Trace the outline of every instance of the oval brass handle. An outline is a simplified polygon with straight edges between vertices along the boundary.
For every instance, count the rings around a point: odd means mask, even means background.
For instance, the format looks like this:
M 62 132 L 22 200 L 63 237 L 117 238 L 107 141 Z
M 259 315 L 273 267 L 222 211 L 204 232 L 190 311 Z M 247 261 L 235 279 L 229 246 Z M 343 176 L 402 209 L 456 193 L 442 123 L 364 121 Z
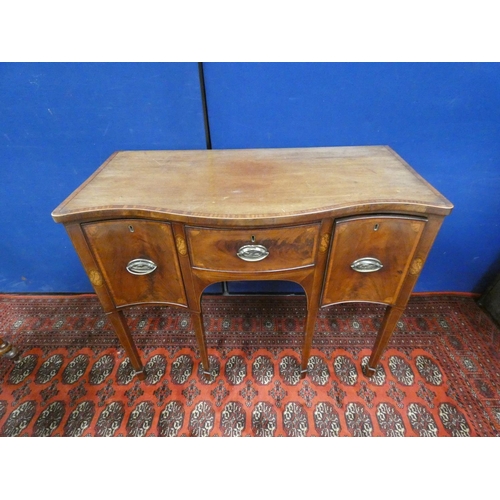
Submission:
M 363 273 L 375 272 L 383 268 L 381 261 L 373 257 L 366 257 L 355 260 L 351 265 L 351 268 L 355 271 Z
M 158 266 L 152 261 L 147 259 L 137 258 L 139 259 L 134 259 L 129 262 L 126 267 L 127 271 L 132 274 L 137 275 L 146 275 L 152 273 Z
M 240 248 L 237 253 L 237 256 L 241 259 L 245 261 L 254 262 L 260 261 L 264 259 L 269 255 L 269 251 L 265 246 L 256 244 L 250 245 L 245 245 Z

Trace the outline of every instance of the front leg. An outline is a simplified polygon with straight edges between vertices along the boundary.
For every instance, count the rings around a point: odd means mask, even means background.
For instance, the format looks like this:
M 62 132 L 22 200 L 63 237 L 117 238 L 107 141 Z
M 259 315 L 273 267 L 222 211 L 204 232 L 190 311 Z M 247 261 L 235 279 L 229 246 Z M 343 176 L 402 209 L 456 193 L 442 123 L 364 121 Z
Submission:
M 113 311 L 107 314 L 107 315 L 117 335 L 129 358 L 136 375 L 141 380 L 145 380 L 145 371 L 138 351 L 134 342 L 125 318 L 122 311 Z
M 376 371 L 376 368 L 385 349 L 392 335 L 393 331 L 405 308 L 394 306 L 388 306 L 386 309 L 385 314 L 374 345 L 370 359 L 363 369 L 365 376 L 370 377 L 374 375 Z
M 203 317 L 201 312 L 191 312 L 193 322 L 193 326 L 197 341 L 198 346 L 200 353 L 202 363 L 203 371 L 204 375 L 211 376 L 210 370 L 208 354 L 206 343 L 206 338 L 204 330 L 203 321 Z
M 310 356 L 310 352 L 312 344 L 316 322 L 318 309 L 318 305 L 315 303 L 308 304 L 306 320 L 302 353 L 301 373 L 300 374 L 301 378 L 304 378 L 308 370 L 308 363 Z

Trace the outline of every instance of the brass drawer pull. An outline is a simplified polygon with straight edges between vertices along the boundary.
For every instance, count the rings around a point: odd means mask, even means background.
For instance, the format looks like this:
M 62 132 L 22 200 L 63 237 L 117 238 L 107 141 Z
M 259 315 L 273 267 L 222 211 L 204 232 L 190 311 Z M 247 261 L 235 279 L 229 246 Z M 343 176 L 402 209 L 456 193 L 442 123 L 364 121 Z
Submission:
M 127 271 L 135 275 L 146 275 L 151 273 L 158 267 L 155 263 L 151 261 L 146 259 L 138 258 L 139 259 L 134 259 L 129 262 L 126 267 Z
M 240 248 L 237 253 L 237 256 L 241 259 L 245 261 L 251 262 L 255 262 L 260 261 L 264 259 L 269 255 L 269 251 L 266 247 L 261 245 L 256 244 L 254 245 L 245 245 Z
M 373 257 L 367 257 L 355 260 L 351 265 L 351 268 L 355 271 L 363 273 L 375 272 L 383 268 L 381 261 Z

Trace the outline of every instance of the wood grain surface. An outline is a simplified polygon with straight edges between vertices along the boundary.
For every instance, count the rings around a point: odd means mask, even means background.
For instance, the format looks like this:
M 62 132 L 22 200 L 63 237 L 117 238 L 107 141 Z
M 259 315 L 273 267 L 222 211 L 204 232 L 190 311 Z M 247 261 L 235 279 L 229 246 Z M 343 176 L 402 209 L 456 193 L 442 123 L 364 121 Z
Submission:
M 95 218 L 111 217 L 118 211 L 123 215 L 156 218 L 168 213 L 170 220 L 191 223 L 202 223 L 216 225 L 256 225 L 293 222 L 296 215 L 302 215 L 302 220 L 315 220 L 333 213 L 391 210 L 397 210 L 447 215 L 453 206 L 391 149 L 385 146 L 367 147 L 171 151 L 124 151 L 115 153 L 95 174 L 56 209 L 52 215 L 57 222 L 64 222 L 80 218 L 84 213 Z
M 130 305 L 145 304 L 177 305 L 190 311 L 204 372 L 209 375 L 210 370 L 200 297 L 207 286 L 220 281 L 270 279 L 294 281 L 304 289 L 307 305 L 300 375 L 306 375 L 318 309 L 335 303 L 358 301 L 382 303 L 388 305 L 364 374 L 372 376 L 407 302 L 443 220 L 454 207 L 393 151 L 385 146 L 365 147 L 186 151 L 126 151 L 115 153 L 78 189 L 53 212 L 54 221 L 64 223 L 100 300 L 139 377 L 145 377 L 142 363 L 121 309 Z M 352 263 L 360 260 L 363 266 L 353 268 Z M 378 270 L 368 268 L 374 262 Z

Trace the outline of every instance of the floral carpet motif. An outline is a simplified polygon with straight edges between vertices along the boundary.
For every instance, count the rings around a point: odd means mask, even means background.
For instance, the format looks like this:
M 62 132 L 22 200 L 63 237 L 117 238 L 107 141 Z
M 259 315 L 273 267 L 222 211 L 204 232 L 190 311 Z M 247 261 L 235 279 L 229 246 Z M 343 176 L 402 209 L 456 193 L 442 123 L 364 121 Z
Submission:
M 375 374 L 370 380 L 362 374 L 362 365 L 367 362 L 383 312 L 381 305 L 351 304 L 333 306 L 320 311 L 306 378 L 300 378 L 300 359 L 306 304 L 303 296 L 239 297 L 207 296 L 202 300 L 210 361 L 210 375 L 203 374 L 189 313 L 179 308 L 145 306 L 129 308 L 125 313 L 146 368 L 146 380 L 139 382 L 94 295 L 38 296 L 0 296 L 0 335 L 20 349 L 19 362 L 0 359 L 0 436 L 349 436 L 500 436 L 500 330 L 468 295 L 413 295 Z

